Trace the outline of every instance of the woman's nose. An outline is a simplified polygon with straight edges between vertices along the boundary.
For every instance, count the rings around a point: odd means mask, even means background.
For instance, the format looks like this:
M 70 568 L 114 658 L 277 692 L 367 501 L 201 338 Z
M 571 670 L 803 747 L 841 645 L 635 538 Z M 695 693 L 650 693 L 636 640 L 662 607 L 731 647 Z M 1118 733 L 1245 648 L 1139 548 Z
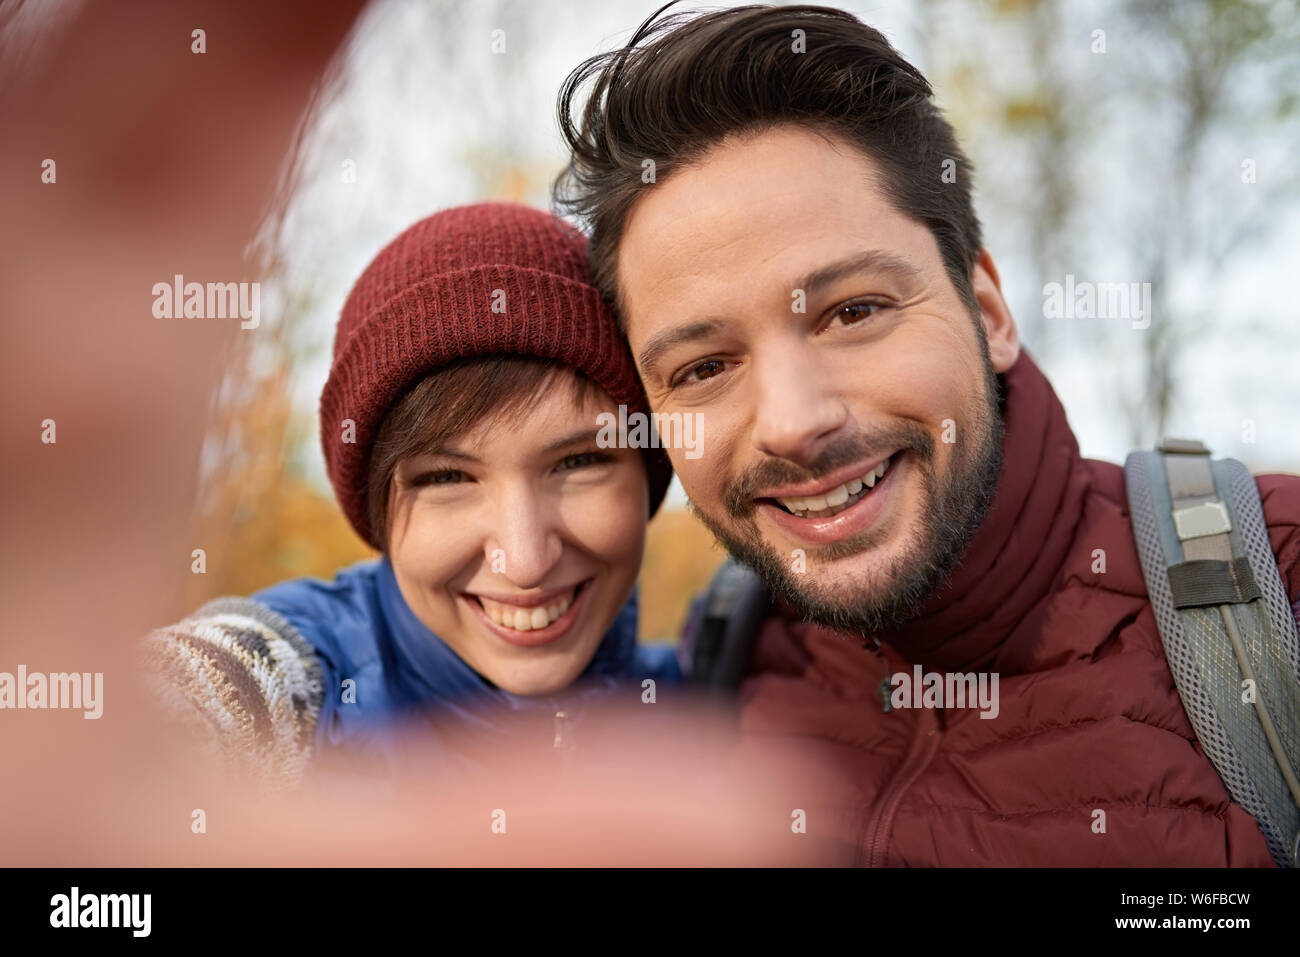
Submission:
M 514 493 L 499 505 L 495 533 L 487 538 L 486 556 L 491 569 L 519 588 L 533 588 L 542 585 L 562 555 L 563 545 L 556 510 L 541 497 L 530 493 Z

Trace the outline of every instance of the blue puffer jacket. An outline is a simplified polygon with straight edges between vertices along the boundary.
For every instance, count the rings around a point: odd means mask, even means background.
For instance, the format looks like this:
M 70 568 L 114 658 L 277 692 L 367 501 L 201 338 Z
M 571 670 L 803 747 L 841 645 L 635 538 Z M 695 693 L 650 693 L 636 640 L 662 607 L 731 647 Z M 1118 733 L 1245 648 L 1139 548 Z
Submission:
M 339 572 L 333 581 L 301 579 L 280 583 L 251 597 L 283 618 L 316 650 L 324 689 L 315 734 L 315 754 L 330 757 L 345 752 L 348 771 L 367 770 L 375 776 L 395 781 L 410 766 L 427 769 L 429 760 L 473 761 L 475 756 L 459 751 L 453 756 L 440 747 L 437 730 L 449 723 L 486 748 L 516 731 L 512 717 L 534 713 L 563 713 L 563 723 L 574 727 L 590 703 L 619 695 L 639 700 L 645 678 L 669 686 L 683 678 L 673 647 L 637 644 L 637 596 L 635 592 L 619 613 L 578 682 L 554 695 L 527 698 L 503 691 L 473 670 L 411 611 L 400 592 L 387 556 L 358 563 Z M 430 727 L 415 734 L 395 734 L 395 722 L 406 724 L 431 719 Z M 549 721 L 517 726 L 546 729 L 539 746 L 555 746 Z M 356 682 L 352 694 L 344 694 L 344 680 Z M 553 732 L 562 737 L 566 729 L 557 725 Z

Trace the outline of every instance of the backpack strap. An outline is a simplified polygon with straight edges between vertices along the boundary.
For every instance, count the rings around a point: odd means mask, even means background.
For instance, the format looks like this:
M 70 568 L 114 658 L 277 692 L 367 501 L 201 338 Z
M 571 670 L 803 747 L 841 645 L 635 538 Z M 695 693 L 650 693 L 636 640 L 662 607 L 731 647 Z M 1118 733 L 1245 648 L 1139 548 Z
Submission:
M 690 648 L 689 678 L 693 684 L 703 685 L 715 690 L 735 691 L 747 669 L 762 623 L 770 608 L 770 599 L 757 574 L 729 556 L 714 574 L 702 597 L 695 604 L 688 629 Z
M 1244 465 L 1233 459 L 1211 460 L 1210 450 L 1197 440 L 1165 439 L 1154 452 L 1134 451 L 1125 460 L 1125 481 L 1132 523 L 1145 579 L 1167 659 L 1184 709 L 1199 741 L 1235 801 L 1256 818 L 1278 866 L 1300 866 L 1300 633 L 1271 547 L 1255 481 Z

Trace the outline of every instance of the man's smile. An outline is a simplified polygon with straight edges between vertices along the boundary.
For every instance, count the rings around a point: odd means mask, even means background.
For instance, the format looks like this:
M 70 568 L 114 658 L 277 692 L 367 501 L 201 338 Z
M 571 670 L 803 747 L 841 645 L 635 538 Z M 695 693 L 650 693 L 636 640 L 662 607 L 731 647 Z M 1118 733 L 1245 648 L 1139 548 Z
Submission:
M 861 466 L 850 466 L 853 478 L 839 480 L 843 470 L 809 485 L 817 495 L 771 495 L 758 498 L 756 514 L 775 524 L 788 538 L 814 545 L 830 544 L 860 533 L 875 525 L 897 496 L 893 495 L 899 472 L 907 472 L 911 461 L 906 452 L 897 452 L 859 474 L 856 470 Z
M 885 474 L 890 463 L 890 456 L 885 456 L 867 463 L 857 463 L 839 469 L 830 475 L 819 479 L 764 491 L 755 498 L 776 501 L 782 508 L 799 517 L 826 518 L 843 511 L 867 495 Z

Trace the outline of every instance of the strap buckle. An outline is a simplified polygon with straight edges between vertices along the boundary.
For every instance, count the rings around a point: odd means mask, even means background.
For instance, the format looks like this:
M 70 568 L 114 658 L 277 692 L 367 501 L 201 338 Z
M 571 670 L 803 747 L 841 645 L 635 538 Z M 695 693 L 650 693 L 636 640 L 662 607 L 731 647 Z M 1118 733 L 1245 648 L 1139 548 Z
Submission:
M 1208 455 L 1212 452 L 1200 440 L 1171 437 L 1165 437 L 1157 446 L 1157 451 L 1167 454 L 1200 455 Z
M 1191 539 L 1227 533 L 1232 529 L 1225 503 L 1218 501 L 1212 501 L 1173 510 L 1173 518 L 1179 540 L 1186 541 Z

